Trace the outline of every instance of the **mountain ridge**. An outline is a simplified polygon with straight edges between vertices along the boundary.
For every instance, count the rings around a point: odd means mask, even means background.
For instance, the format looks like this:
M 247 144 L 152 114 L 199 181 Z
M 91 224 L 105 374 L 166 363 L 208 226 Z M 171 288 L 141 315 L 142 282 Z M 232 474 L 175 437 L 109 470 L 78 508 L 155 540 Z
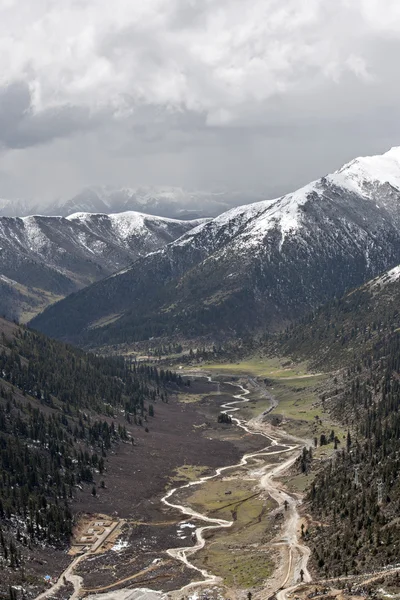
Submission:
M 53 335 L 86 345 L 102 344 L 107 338 L 113 343 L 123 343 L 153 336 L 172 335 L 192 336 L 209 335 L 218 328 L 221 336 L 242 335 L 262 329 L 278 329 L 310 310 L 400 263 L 400 149 L 394 148 L 382 156 L 357 158 L 337 171 L 280 198 L 234 208 L 182 236 L 162 249 L 138 260 L 129 268 L 47 310 L 32 322 L 33 326 Z M 112 315 L 113 322 L 99 328 L 99 322 L 105 324 Z
M 75 213 L 80 212 L 111 214 L 129 211 L 140 212 L 155 216 L 185 220 L 214 217 L 234 206 L 264 199 L 265 195 L 252 191 L 221 191 L 191 190 L 180 187 L 164 186 L 119 187 L 115 186 L 98 185 L 84 188 L 74 196 L 45 203 L 35 202 L 30 202 L 20 199 L 0 199 L 0 216 L 19 217 L 36 215 L 49 216 L 62 216 L 67 217 Z
M 0 217 L 0 255 L 2 260 L 0 270 L 0 314 L 20 318 L 22 313 L 45 306 L 50 301 L 49 294 L 58 299 L 118 270 L 134 261 L 138 256 L 146 254 L 175 239 L 203 221 L 181 221 L 147 215 L 130 211 L 112 215 L 79 213 L 66 217 L 31 216 L 27 217 Z

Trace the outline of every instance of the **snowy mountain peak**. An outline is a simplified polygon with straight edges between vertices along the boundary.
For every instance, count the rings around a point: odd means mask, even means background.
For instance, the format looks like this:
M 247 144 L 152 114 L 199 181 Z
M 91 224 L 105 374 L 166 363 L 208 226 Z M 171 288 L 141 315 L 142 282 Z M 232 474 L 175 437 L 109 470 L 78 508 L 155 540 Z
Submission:
M 400 190 L 400 147 L 395 147 L 382 155 L 359 157 L 346 164 L 337 171 L 310 183 L 294 192 L 272 200 L 267 200 L 237 207 L 226 212 L 199 228 L 194 229 L 175 242 L 175 245 L 182 247 L 194 244 L 197 248 L 204 247 L 211 239 L 214 250 L 220 248 L 227 235 L 232 239 L 236 250 L 244 253 L 246 249 L 260 247 L 265 237 L 274 230 L 281 236 L 277 248 L 280 252 L 287 238 L 295 235 L 309 220 L 308 211 L 322 218 L 328 218 L 326 200 L 330 198 L 337 202 L 338 197 L 345 206 L 348 218 L 364 221 L 375 218 L 367 215 L 365 201 L 372 201 L 368 212 L 380 208 L 389 212 L 395 223 L 400 223 L 397 194 L 393 195 L 387 185 L 391 186 L 394 191 Z
M 219 239 L 223 232 L 235 237 L 237 250 L 244 250 L 249 247 L 257 247 L 271 230 L 275 229 L 281 233 L 280 249 L 288 234 L 294 234 L 302 224 L 303 214 L 301 209 L 308 201 L 311 195 L 318 190 L 319 181 L 314 181 L 293 193 L 271 200 L 267 200 L 234 208 L 226 212 L 200 227 L 194 229 L 173 244 L 182 246 L 191 244 L 193 240 L 197 238 L 199 232 L 203 229 L 207 237 Z
M 393 147 L 387 152 L 381 155 L 361 157 L 357 158 L 346 164 L 333 174 L 328 176 L 327 180 L 334 184 L 345 188 L 357 193 L 362 193 L 371 198 L 374 193 L 374 186 L 388 184 L 398 190 L 400 189 L 400 147 Z
M 383 155 L 358 158 L 333 173 L 284 196 L 234 208 L 189 232 L 158 250 L 146 255 L 112 277 L 48 309 L 32 324 L 49 335 L 56 335 L 74 342 L 93 344 L 125 342 L 130 339 L 142 340 L 149 336 L 191 335 L 213 335 L 216 330 L 228 335 L 276 329 L 348 289 L 359 285 L 400 264 L 400 150 L 395 148 Z M 92 327 L 111 317 L 112 321 L 103 328 Z M 150 330 L 144 323 L 154 323 L 157 314 L 157 325 Z M 396 270 L 388 274 L 391 279 L 399 275 Z M 73 321 L 78 313 L 79 321 Z

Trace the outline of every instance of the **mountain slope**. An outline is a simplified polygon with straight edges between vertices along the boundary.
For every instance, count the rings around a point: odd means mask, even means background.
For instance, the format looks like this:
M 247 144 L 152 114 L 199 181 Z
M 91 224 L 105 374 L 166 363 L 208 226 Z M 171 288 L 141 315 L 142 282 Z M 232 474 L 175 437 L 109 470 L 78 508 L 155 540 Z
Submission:
M 124 453 L 124 442 L 129 441 L 130 452 L 129 469 L 143 462 L 143 452 L 134 445 L 132 433 L 145 446 L 149 436 L 140 432 L 143 421 L 157 422 L 152 404 L 165 399 L 166 386 L 179 383 L 179 377 L 171 373 L 143 366 L 133 367 L 119 358 L 107 359 L 82 352 L 6 321 L 0 318 L 0 470 L 1 474 L 0 499 L 0 597 L 8 597 L 9 584 L 23 585 L 28 597 L 35 597 L 42 588 L 45 574 L 56 572 L 65 560 L 65 547 L 71 534 L 74 513 L 80 511 L 77 502 L 85 501 L 87 512 L 99 512 L 101 505 L 94 489 L 98 487 L 100 496 L 106 494 L 100 480 L 105 479 L 109 484 L 114 467 L 110 464 L 115 458 L 118 443 L 118 453 Z
M 199 226 L 164 248 L 136 261 L 131 267 L 51 307 L 33 321 L 32 325 L 51 335 L 91 345 L 123 342 L 168 334 L 199 335 L 241 335 L 261 328 L 276 329 L 348 289 L 356 286 L 400 262 L 400 148 L 395 148 L 383 155 L 356 159 L 338 171 L 281 198 L 232 209 L 209 222 Z
M 302 360 L 312 361 L 312 365 L 327 372 L 323 388 L 319 390 L 321 399 L 320 410 L 329 413 L 348 435 L 341 435 L 329 446 L 321 437 L 318 459 L 310 463 L 311 471 L 305 509 L 313 518 L 304 536 L 311 548 L 311 567 L 322 578 L 332 578 L 384 570 L 387 566 L 397 564 L 400 533 L 398 517 L 400 505 L 399 464 L 400 442 L 400 317 L 398 308 L 400 297 L 400 267 L 396 267 L 337 300 L 333 301 L 308 316 L 274 340 L 270 351 Z M 313 444 L 318 447 L 318 438 Z
M 378 340 L 400 329 L 400 265 L 371 280 L 340 298 L 332 301 L 306 316 L 297 324 L 289 328 L 270 342 L 271 348 L 289 355 L 310 359 L 316 368 L 330 368 L 346 364 L 350 360 L 356 360 L 361 351 L 371 351 Z
M 132 212 L 111 215 L 82 213 L 74 214 L 67 218 L 36 216 L 17 218 L 0 217 L 0 313 L 13 318 L 36 312 L 51 302 L 83 287 L 124 267 L 140 256 L 157 249 L 170 242 L 197 225 L 200 221 L 180 221 Z

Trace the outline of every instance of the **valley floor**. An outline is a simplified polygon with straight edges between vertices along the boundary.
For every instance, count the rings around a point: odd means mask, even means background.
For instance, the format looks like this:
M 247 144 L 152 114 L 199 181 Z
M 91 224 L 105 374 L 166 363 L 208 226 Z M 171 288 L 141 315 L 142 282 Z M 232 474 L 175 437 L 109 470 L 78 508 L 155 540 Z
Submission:
M 113 546 L 98 544 L 76 559 L 59 580 L 59 590 L 68 581 L 74 585 L 75 593 L 70 597 L 75 598 L 80 594 L 103 597 L 103 593 L 112 592 L 116 598 L 123 597 L 118 589 L 133 586 L 148 587 L 180 597 L 205 586 L 193 584 L 193 575 L 198 574 L 197 580 L 207 579 L 206 587 L 212 585 L 222 592 L 234 595 L 236 589 L 264 589 L 267 579 L 271 593 L 285 582 L 295 582 L 302 567 L 306 567 L 307 550 L 297 543 L 299 516 L 297 512 L 298 497 L 285 493 L 280 482 L 273 479 L 291 466 L 298 457 L 301 442 L 283 434 L 271 434 L 271 425 L 251 418 L 247 426 L 239 410 L 244 404 L 254 409 L 254 402 L 263 408 L 266 401 L 270 405 L 271 399 L 254 380 L 246 380 L 247 390 L 238 383 L 224 383 L 222 376 L 220 384 L 210 383 L 211 393 L 189 393 L 179 399 L 187 406 L 195 405 L 197 413 L 203 414 L 206 421 L 193 427 L 202 431 L 208 442 L 224 440 L 224 445 L 234 447 L 232 466 L 223 467 L 214 472 L 211 464 L 217 460 L 223 465 L 224 457 L 217 451 L 204 458 L 204 465 L 183 464 L 171 480 L 171 488 L 163 499 L 156 495 L 146 507 L 136 507 L 142 518 L 125 519 L 120 523 L 121 541 Z M 237 423 L 219 428 L 209 427 L 221 410 L 238 414 Z M 51 597 L 57 588 L 45 592 L 40 598 Z M 235 455 L 238 450 L 243 456 L 239 462 Z M 180 546 L 189 543 L 185 550 Z
M 303 491 L 313 475 L 300 474 L 296 462 L 303 448 L 311 445 L 314 437 L 333 426 L 317 402 L 317 388 L 324 376 L 307 374 L 299 367 L 294 370 L 270 363 L 261 374 L 241 365 L 214 368 L 208 382 L 200 378 L 179 400 L 196 418 L 188 430 L 188 437 L 202 433 L 204 441 L 203 452 L 196 460 L 184 460 L 169 479 L 167 489 L 136 505 L 129 516 L 114 518 L 119 539 L 106 532 L 103 540 L 89 548 L 70 565 L 56 585 L 36 599 L 86 597 L 91 600 L 155 600 L 159 596 L 180 600 L 186 598 L 238 599 L 246 597 L 265 600 L 276 594 L 279 600 L 287 600 L 292 596 L 306 597 L 318 587 L 308 586 L 313 574 L 308 571 L 309 550 L 302 539 L 302 530 L 309 526 L 310 519 L 302 507 Z M 322 587 L 318 594 L 344 597 L 342 587 L 333 592 L 333 582 L 320 582 Z M 221 411 L 231 413 L 232 425 L 214 426 Z M 316 460 L 324 461 L 333 450 L 329 444 L 316 450 Z M 262 384 L 263 377 L 270 379 L 268 389 Z M 196 379 L 205 373 L 191 373 Z M 337 429 L 339 437 L 345 434 Z

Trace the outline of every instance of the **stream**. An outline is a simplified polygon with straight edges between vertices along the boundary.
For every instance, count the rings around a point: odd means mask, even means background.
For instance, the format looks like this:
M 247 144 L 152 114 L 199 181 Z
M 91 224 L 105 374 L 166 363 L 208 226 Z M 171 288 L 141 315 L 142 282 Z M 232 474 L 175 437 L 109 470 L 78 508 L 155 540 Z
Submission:
M 298 541 L 298 532 L 300 517 L 297 509 L 298 499 L 281 489 L 272 479 L 292 466 L 298 457 L 300 449 L 307 441 L 294 438 L 296 445 L 289 445 L 281 443 L 269 433 L 263 432 L 263 424 L 260 418 L 247 422 L 237 417 L 231 416 L 233 422 L 247 433 L 253 435 L 261 435 L 269 442 L 266 447 L 256 452 L 245 454 L 238 463 L 216 469 L 213 475 L 201 477 L 197 480 L 170 490 L 161 500 L 164 505 L 179 511 L 184 515 L 205 523 L 195 530 L 196 544 L 189 547 L 172 548 L 167 550 L 169 556 L 181 562 L 187 567 L 197 572 L 201 578 L 169 594 L 178 598 L 189 591 L 197 588 L 223 585 L 222 578 L 196 566 L 189 558 L 205 546 L 204 532 L 208 530 L 232 527 L 234 521 L 209 517 L 187 506 L 172 502 L 172 498 L 178 491 L 200 485 L 205 482 L 218 477 L 228 470 L 243 467 L 255 458 L 266 457 L 274 455 L 289 454 L 288 459 L 281 463 L 273 465 L 266 464 L 258 469 L 259 485 L 277 503 L 279 509 L 286 503 L 285 518 L 279 538 L 273 544 L 287 550 L 287 559 L 282 556 L 280 567 L 284 574 L 276 590 L 278 600 L 287 600 L 286 594 L 297 587 L 302 569 L 305 583 L 312 580 L 307 567 L 310 551 Z M 137 588 L 133 590 L 123 589 L 109 593 L 89 596 L 87 600 L 155 600 L 159 598 L 165 598 L 167 594 L 146 589 Z M 59 578 L 55 585 L 38 596 L 35 600 L 44 600 L 61 589 L 64 581 L 72 583 L 75 590 L 68 600 L 78 599 L 82 588 L 82 578 L 73 574 L 74 567 L 81 561 L 85 559 L 87 555 L 81 555 L 74 560 Z M 228 383 L 242 390 L 239 394 L 233 395 L 234 401 L 220 405 L 225 412 L 231 415 L 241 409 L 236 405 L 250 402 L 246 397 L 250 394 L 250 390 L 245 389 L 240 383 Z M 276 401 L 271 397 L 271 408 L 276 407 Z M 207 379 L 212 382 L 211 376 Z
M 255 430 L 250 429 L 245 421 L 236 417 L 231 417 L 237 426 L 252 435 L 261 435 L 271 442 L 263 449 L 253 453 L 245 454 L 239 463 L 223 467 L 217 469 L 213 475 L 202 477 L 195 481 L 171 490 L 161 499 L 162 503 L 171 508 L 178 510 L 183 514 L 208 524 L 197 528 L 195 532 L 196 542 L 195 546 L 168 549 L 167 553 L 173 558 L 178 560 L 201 575 L 203 579 L 192 582 L 176 592 L 177 595 L 197 587 L 221 585 L 223 579 L 211 573 L 194 565 L 188 558 L 205 546 L 206 541 L 203 534 L 208 530 L 231 527 L 234 521 L 212 518 L 198 512 L 186 506 L 174 503 L 170 501 L 177 491 L 193 487 L 220 476 L 225 471 L 247 465 L 250 460 L 257 457 L 268 456 L 287 453 L 295 453 L 289 459 L 278 465 L 266 465 L 259 470 L 260 478 L 260 485 L 277 503 L 280 508 L 286 501 L 288 509 L 282 537 L 282 545 L 287 545 L 289 552 L 289 558 L 286 576 L 282 583 L 281 588 L 289 584 L 296 584 L 302 568 L 304 575 L 304 581 L 312 581 L 307 566 L 309 555 L 309 549 L 298 542 L 297 535 L 298 523 L 300 518 L 296 508 L 298 501 L 288 494 L 277 488 L 273 481 L 273 477 L 284 472 L 296 461 L 300 448 L 299 444 L 291 446 L 281 443 L 278 450 L 274 450 L 274 446 L 278 446 L 278 440 L 260 430 L 260 426 Z M 233 396 L 235 400 L 220 406 L 227 413 L 231 415 L 241 409 L 235 405 L 249 402 L 246 396 L 250 394 L 250 390 L 246 390 L 241 384 L 235 383 L 234 386 L 241 388 L 241 393 Z M 279 600 L 284 600 L 282 594 Z M 211 382 L 211 377 L 207 378 Z

